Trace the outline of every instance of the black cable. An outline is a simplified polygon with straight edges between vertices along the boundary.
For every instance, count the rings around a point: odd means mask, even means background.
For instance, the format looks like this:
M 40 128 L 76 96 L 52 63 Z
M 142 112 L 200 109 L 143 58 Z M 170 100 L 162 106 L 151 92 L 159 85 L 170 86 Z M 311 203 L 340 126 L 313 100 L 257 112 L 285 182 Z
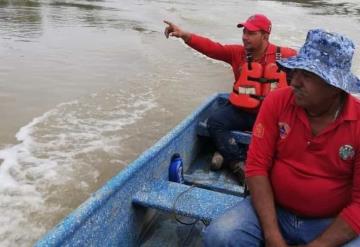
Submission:
M 184 225 L 195 225 L 199 220 L 200 219 L 195 219 L 194 221 L 189 223 L 181 221 L 178 217 L 177 213 L 176 212 L 176 204 L 180 197 L 195 187 L 193 184 L 192 186 L 187 189 L 179 194 L 176 198 L 173 204 L 173 208 L 172 208 L 174 213 L 173 214 L 175 220 L 180 223 Z

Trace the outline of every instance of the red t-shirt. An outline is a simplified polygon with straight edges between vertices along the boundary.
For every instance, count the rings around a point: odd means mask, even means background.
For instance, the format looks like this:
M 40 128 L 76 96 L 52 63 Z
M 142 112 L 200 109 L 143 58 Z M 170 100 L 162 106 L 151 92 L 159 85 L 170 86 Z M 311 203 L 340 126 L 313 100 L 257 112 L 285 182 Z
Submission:
M 312 134 L 309 122 L 304 110 L 295 103 L 291 87 L 277 90 L 269 94 L 263 102 L 253 129 L 253 137 L 249 148 L 246 166 L 246 177 L 259 176 L 269 176 L 274 194 L 275 202 L 279 205 L 300 216 L 309 217 L 334 217 L 340 215 L 356 232 L 360 234 L 360 152 L 360 103 L 355 97 L 348 95 L 342 110 L 338 118 L 316 136 Z
M 235 80 L 236 82 L 240 75 L 240 68 L 246 61 L 246 56 L 244 47 L 241 45 L 223 45 L 219 43 L 213 41 L 209 39 L 195 34 L 191 34 L 190 38 L 187 42 L 188 45 L 194 49 L 207 56 L 214 59 L 223 61 L 231 65 L 234 75 Z M 272 44 L 269 44 L 265 54 L 258 62 L 264 65 L 275 62 L 276 58 L 276 46 Z M 283 47 L 281 47 L 281 52 L 282 58 L 285 58 L 293 56 L 297 53 L 294 49 Z

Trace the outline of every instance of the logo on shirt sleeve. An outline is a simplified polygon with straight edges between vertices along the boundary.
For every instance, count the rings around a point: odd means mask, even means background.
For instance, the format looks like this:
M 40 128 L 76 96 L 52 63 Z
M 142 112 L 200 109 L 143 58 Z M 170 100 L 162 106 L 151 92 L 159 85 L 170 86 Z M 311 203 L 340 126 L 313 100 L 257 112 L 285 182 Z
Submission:
M 350 160 L 354 158 L 355 154 L 354 148 L 350 145 L 348 144 L 344 144 L 346 145 L 342 145 L 339 149 L 339 155 L 341 159 L 345 161 Z
M 256 124 L 253 129 L 253 135 L 259 138 L 263 138 L 264 134 L 264 127 L 262 123 L 256 123 Z
M 279 135 L 281 139 L 285 139 L 288 135 L 289 134 L 291 129 L 289 125 L 288 124 L 283 122 L 279 122 L 278 124 L 279 128 Z

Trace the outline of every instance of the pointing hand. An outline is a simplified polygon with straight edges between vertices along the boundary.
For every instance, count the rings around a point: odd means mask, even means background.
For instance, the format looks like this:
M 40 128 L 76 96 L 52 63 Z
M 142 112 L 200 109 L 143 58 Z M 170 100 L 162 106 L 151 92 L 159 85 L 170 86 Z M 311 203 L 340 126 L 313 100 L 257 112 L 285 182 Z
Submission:
M 165 29 L 164 33 L 167 39 L 169 36 L 173 37 L 182 38 L 185 42 L 189 39 L 190 35 L 189 33 L 184 31 L 179 27 L 171 22 L 164 20 L 164 23 L 168 25 Z

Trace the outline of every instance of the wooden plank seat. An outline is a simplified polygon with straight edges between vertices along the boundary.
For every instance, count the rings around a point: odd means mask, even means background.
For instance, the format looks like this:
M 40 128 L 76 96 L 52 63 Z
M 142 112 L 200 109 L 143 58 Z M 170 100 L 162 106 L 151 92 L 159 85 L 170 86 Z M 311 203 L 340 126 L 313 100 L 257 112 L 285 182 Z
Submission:
M 243 198 L 241 197 L 200 188 L 178 183 L 162 180 L 153 182 L 153 183 L 134 195 L 132 199 L 133 203 L 140 206 L 152 208 L 164 211 L 170 213 L 175 213 L 180 215 L 202 220 L 210 221 L 222 214 L 226 210 L 240 202 Z

